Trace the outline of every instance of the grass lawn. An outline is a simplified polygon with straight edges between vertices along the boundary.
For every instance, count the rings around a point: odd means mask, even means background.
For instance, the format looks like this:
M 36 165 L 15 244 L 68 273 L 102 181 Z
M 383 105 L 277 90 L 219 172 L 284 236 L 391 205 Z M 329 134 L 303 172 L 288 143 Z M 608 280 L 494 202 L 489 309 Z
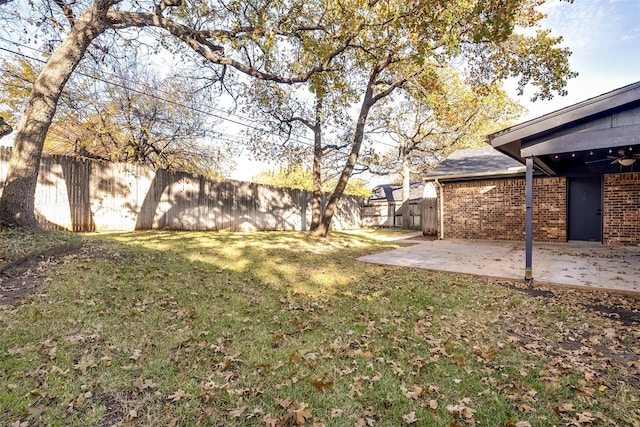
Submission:
M 31 256 L 39 256 L 50 253 L 55 253 L 57 249 L 63 246 L 77 246 L 80 242 L 80 236 L 76 234 L 65 232 L 52 231 L 40 232 L 8 229 L 10 230 L 4 230 L 0 228 L 0 269 L 3 265 Z
M 400 243 L 378 240 L 374 233 L 333 233 L 329 239 L 317 239 L 293 232 L 249 233 L 143 232 L 138 233 L 83 236 L 83 247 L 6 276 L 0 287 L 28 278 L 41 282 L 39 294 L 0 308 L 0 426 L 103 426 L 122 425 L 167 426 L 405 426 L 640 426 L 640 300 L 596 292 L 527 288 L 518 283 L 360 263 L 357 257 L 398 247 Z M 48 237 L 67 243 L 67 237 Z M 4 262 L 16 256 L 7 251 Z

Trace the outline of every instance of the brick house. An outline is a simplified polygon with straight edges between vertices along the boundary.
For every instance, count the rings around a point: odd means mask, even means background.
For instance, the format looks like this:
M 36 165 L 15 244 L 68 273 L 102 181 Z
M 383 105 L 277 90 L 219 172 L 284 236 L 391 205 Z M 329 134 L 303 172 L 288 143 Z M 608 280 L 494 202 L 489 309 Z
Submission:
M 427 175 L 426 179 L 439 187 L 440 238 L 507 240 L 524 240 L 525 236 L 524 222 L 525 218 L 525 176 L 524 165 L 490 146 L 456 151 L 444 160 Z M 535 176 L 534 181 L 534 196 L 537 202 L 534 206 L 534 240 L 539 241 L 566 242 L 566 200 L 565 179 L 560 177 Z
M 492 147 L 457 151 L 438 165 L 425 179 L 439 185 L 440 238 L 525 240 L 527 244 L 527 269 L 526 276 L 530 276 L 531 244 L 533 240 L 544 242 L 591 241 L 611 245 L 640 246 L 640 82 L 638 82 L 487 136 Z

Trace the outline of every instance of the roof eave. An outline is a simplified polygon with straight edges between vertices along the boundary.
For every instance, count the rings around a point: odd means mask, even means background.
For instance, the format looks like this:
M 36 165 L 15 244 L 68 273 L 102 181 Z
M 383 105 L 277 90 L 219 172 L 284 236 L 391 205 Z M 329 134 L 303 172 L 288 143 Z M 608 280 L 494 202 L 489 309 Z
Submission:
M 519 170 L 516 171 L 500 173 L 492 172 L 488 172 L 468 174 L 455 174 L 449 175 L 431 176 L 427 176 L 423 179 L 427 182 L 444 181 L 454 181 L 471 180 L 475 180 L 487 178 L 502 178 L 524 176 L 523 172 Z
M 616 109 L 629 104 L 640 101 L 640 81 L 626 86 L 542 116 L 492 134 L 488 136 L 492 146 L 507 154 L 512 155 L 500 149 L 500 147 L 543 133 L 548 132 L 608 111 Z

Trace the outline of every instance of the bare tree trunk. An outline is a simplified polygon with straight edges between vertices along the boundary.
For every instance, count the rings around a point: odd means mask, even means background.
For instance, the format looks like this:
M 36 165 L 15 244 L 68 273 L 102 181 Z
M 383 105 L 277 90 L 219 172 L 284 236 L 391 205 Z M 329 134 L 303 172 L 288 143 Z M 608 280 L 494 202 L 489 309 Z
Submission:
M 34 213 L 35 191 L 44 141 L 57 107 L 58 100 L 66 83 L 92 41 L 107 28 L 107 24 L 98 9 L 94 7 L 83 14 L 72 28 L 68 36 L 55 51 L 34 83 L 32 94 L 26 106 L 16 133 L 14 144 L 9 162 L 9 167 L 4 190 L 0 199 L 0 222 L 9 225 L 28 228 L 40 228 Z
M 322 135 L 321 131 L 323 102 L 322 96 L 317 98 L 315 124 L 313 128 L 314 136 L 314 147 L 313 168 L 312 172 L 313 184 L 312 190 L 313 194 L 312 199 L 312 218 L 310 230 L 314 234 L 320 225 L 322 212 L 321 208 L 322 200 L 322 178 L 321 173 L 322 157 L 323 153 L 322 148 Z
M 401 171 L 403 180 L 402 185 L 402 203 L 401 207 L 402 221 L 402 228 L 407 229 L 411 227 L 411 222 L 409 202 L 410 196 L 410 168 L 408 156 L 406 152 L 403 147 L 402 152 L 402 160 Z
M 375 103 L 373 91 L 373 85 L 377 74 L 372 74 L 362 103 L 354 136 L 354 140 L 350 154 L 339 178 L 335 188 L 330 196 L 324 211 L 320 224 L 313 234 L 322 237 L 326 237 L 329 233 L 331 222 L 339 201 L 343 194 L 349 179 L 355 167 L 363 140 L 365 127 L 368 115 L 371 108 Z

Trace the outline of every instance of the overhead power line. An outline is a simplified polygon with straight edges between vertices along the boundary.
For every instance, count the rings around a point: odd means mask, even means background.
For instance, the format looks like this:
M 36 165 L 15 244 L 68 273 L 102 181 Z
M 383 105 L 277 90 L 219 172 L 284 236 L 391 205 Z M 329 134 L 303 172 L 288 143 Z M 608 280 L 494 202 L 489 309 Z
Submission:
M 280 138 L 284 138 L 302 145 L 313 147 L 313 138 L 303 136 L 296 138 L 287 138 L 277 133 L 267 129 L 247 123 L 247 122 L 258 123 L 260 121 L 244 116 L 237 115 L 215 107 L 210 107 L 211 110 L 220 112 L 226 115 L 224 116 L 183 104 L 176 101 L 127 86 L 121 83 L 116 82 L 80 71 L 75 72 L 84 77 L 98 81 L 114 87 L 118 87 L 144 96 L 184 108 L 188 110 L 240 126 Z M 45 60 L 31 56 L 15 50 L 0 46 L 0 50 L 18 56 L 41 63 L 46 64 Z M 47 53 L 33 47 L 19 43 L 0 37 L 0 41 L 2 41 L 23 47 L 44 55 Z M 83 66 L 93 72 L 110 75 L 112 77 L 119 77 L 90 67 Z M 382 145 L 395 149 L 398 147 L 381 141 L 375 141 L 375 144 Z M 233 137 L 241 139 L 246 139 L 246 137 L 239 135 L 233 135 Z M 338 131 L 347 132 L 347 130 L 331 126 Z M 7 72 L 7 70 L 0 69 L 2 71 Z M 301 138 L 307 140 L 302 142 Z M 164 96 L 168 95 L 165 91 Z M 227 117 L 232 116 L 237 118 Z
M 267 129 L 261 128 L 247 123 L 247 121 L 257 122 L 247 117 L 237 116 L 239 119 L 235 119 L 227 117 L 180 103 L 176 101 L 127 86 L 121 83 L 115 82 L 79 71 L 78 74 L 91 79 L 104 83 L 111 86 L 127 90 L 131 92 L 143 95 L 153 99 L 175 105 L 185 109 L 240 126 L 262 132 L 268 135 L 272 135 L 277 137 L 281 137 L 280 135 Z M 46 63 L 46 61 L 0 46 L 0 50 L 28 59 L 44 63 Z M 298 139 L 289 139 L 303 145 L 312 146 L 311 142 L 302 141 Z M 222 110 L 211 107 L 213 110 L 224 111 Z M 0 69 L 0 71 L 7 72 L 8 70 L 4 69 Z M 242 138 L 238 134 L 237 138 Z M 303 137 L 310 140 L 312 138 Z M 4 41 L 6 39 L 0 39 Z

